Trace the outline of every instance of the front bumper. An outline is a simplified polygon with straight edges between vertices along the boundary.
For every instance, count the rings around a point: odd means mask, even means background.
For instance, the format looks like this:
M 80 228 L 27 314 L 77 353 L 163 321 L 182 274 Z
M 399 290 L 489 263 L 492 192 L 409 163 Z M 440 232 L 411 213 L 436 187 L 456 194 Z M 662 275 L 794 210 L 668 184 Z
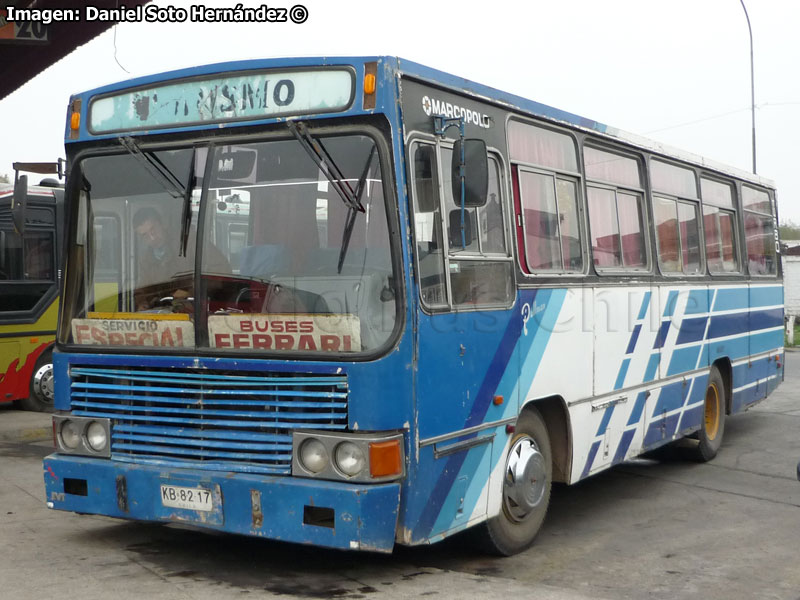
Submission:
M 49 507 L 60 510 L 103 515 L 128 519 L 165 522 L 181 522 L 228 532 L 335 548 L 391 552 L 394 544 L 401 485 L 397 482 L 370 485 L 277 476 L 170 468 L 168 464 L 158 465 L 133 464 L 111 460 L 58 454 L 52 454 L 43 460 L 46 497 Z M 161 494 L 161 484 L 209 490 L 213 497 L 213 510 L 205 511 L 163 506 Z

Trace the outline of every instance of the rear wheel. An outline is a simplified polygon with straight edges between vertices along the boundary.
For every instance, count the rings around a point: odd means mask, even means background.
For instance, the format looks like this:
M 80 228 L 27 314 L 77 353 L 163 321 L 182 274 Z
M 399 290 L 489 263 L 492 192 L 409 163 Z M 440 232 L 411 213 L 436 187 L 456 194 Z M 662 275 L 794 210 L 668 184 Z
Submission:
M 694 457 L 701 462 L 707 462 L 715 457 L 721 445 L 725 427 L 726 391 L 724 382 L 717 368 L 713 367 L 710 373 L 705 396 L 702 425 L 698 433 L 698 444 Z
M 549 503 L 552 481 L 552 460 L 549 436 L 544 422 L 536 409 L 529 409 L 519 416 L 506 461 L 502 492 L 502 508 L 499 514 L 482 525 L 479 532 L 481 545 L 491 553 L 507 556 L 523 551 L 531 545 L 544 520 Z
M 19 400 L 19 406 L 25 410 L 41 412 L 50 412 L 54 410 L 54 389 L 52 355 L 52 349 L 47 349 L 38 358 L 34 367 L 33 374 L 31 379 L 28 398 Z

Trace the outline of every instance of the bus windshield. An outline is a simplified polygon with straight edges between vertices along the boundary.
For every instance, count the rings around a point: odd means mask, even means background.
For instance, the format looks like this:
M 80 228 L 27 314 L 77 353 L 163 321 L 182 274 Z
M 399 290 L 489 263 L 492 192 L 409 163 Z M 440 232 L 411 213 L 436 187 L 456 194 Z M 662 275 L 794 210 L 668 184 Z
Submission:
M 70 273 L 66 304 L 70 322 L 63 330 L 64 341 L 84 345 L 127 346 L 154 349 L 198 347 L 228 352 L 263 352 L 348 353 L 373 352 L 387 343 L 397 322 L 393 271 L 383 178 L 375 140 L 365 134 L 318 136 L 337 177 L 325 174 L 296 138 L 232 144 L 197 144 L 180 148 L 142 149 L 129 139 L 120 153 L 87 157 L 76 166 L 80 189 L 77 224 L 73 232 L 72 263 L 80 273 Z M 335 188 L 344 184 L 361 203 L 349 205 Z

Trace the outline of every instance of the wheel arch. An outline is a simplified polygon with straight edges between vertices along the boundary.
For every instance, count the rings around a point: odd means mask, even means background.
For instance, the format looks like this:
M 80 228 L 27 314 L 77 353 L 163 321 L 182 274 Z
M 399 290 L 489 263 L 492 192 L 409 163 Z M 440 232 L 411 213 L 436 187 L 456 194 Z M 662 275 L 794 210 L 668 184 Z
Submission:
M 526 402 L 519 414 L 534 409 L 538 411 L 545 423 L 550 440 L 552 459 L 552 473 L 553 481 L 565 483 L 569 481 L 569 475 L 571 471 L 572 443 L 569 416 L 564 399 L 558 395 L 537 399 L 532 399 Z
M 721 375 L 725 388 L 725 411 L 729 416 L 732 412 L 732 398 L 733 394 L 732 367 L 731 360 L 727 357 L 723 357 L 718 359 L 711 365 L 712 369 L 716 368 Z

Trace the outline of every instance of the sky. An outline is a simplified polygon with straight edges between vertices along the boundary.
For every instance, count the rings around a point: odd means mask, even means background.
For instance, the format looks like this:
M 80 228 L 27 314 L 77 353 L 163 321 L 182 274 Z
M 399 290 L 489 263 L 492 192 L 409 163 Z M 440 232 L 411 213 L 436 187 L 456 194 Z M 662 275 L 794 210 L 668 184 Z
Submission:
M 360 0 L 278 0 L 268 6 L 290 8 L 299 1 L 308 9 L 306 23 L 121 23 L 69 55 L 0 102 L 0 174 L 13 175 L 12 161 L 51 161 L 64 156 L 63 135 L 69 94 L 117 81 L 173 69 L 229 60 L 293 56 L 396 55 L 535 100 L 747 171 L 752 171 L 750 38 L 742 0 L 544 0 L 478 2 L 415 0 L 388 2 Z M 777 184 L 780 220 L 800 223 L 800 183 L 797 145 L 800 140 L 800 2 L 796 0 L 745 0 L 753 32 L 757 173 Z M 205 6 L 260 6 L 262 2 L 205 0 Z M 186 8 L 203 0 L 157 0 L 156 6 Z

